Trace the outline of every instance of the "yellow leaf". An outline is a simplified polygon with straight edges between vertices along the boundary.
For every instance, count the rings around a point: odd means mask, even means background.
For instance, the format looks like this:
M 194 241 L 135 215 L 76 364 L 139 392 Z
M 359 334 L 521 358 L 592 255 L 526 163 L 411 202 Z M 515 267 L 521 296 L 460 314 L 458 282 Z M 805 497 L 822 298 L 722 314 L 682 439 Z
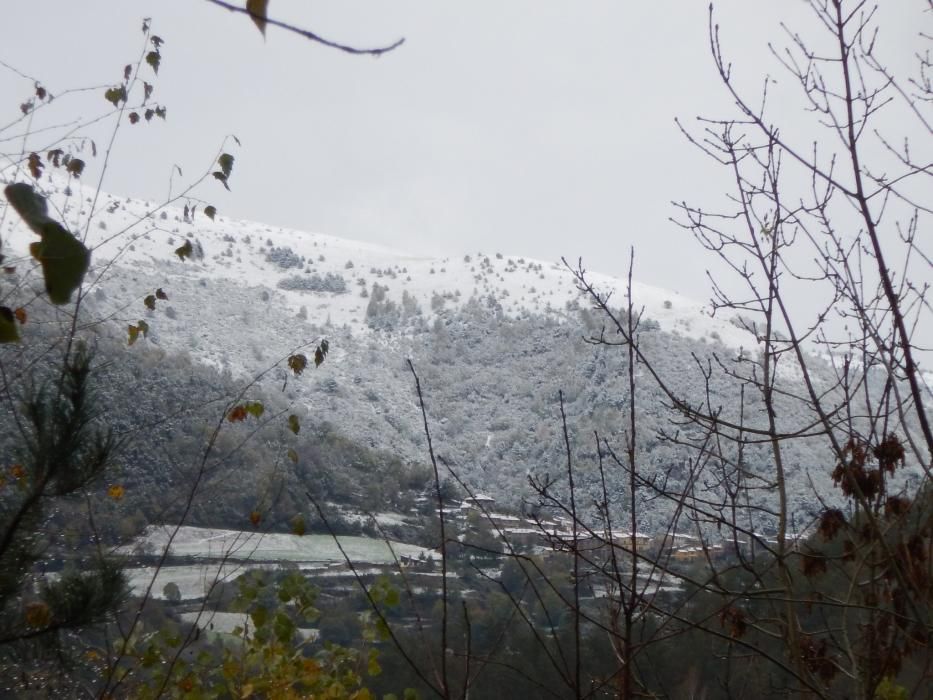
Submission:
M 304 675 L 304 682 L 308 685 L 312 685 L 319 680 L 321 673 L 321 666 L 314 658 L 305 658 L 301 660 L 302 667 L 302 671 Z
M 288 359 L 288 366 L 294 373 L 297 376 L 303 372 L 307 365 L 307 357 L 303 354 L 299 353 L 291 356 Z
M 248 13 L 253 21 L 264 36 L 267 22 L 267 14 L 268 0 L 247 0 L 246 7 Z
M 48 606 L 43 602 L 32 602 L 27 605 L 25 611 L 25 619 L 28 626 L 38 628 L 47 626 L 51 620 L 51 612 Z
M 122 499 L 125 493 L 124 487 L 120 485 L 111 485 L 108 489 L 108 495 L 112 500 L 118 501 Z

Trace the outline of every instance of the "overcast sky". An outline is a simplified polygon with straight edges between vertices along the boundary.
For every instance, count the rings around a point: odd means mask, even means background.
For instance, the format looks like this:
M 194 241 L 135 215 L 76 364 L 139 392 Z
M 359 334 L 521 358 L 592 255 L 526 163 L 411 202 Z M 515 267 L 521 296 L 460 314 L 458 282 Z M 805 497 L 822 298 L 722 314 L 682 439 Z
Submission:
M 249 20 L 200 0 L 34 0 L 5 4 L 0 15 L 0 60 L 41 81 L 55 94 L 72 87 L 119 82 L 123 65 L 138 55 L 141 17 L 152 16 L 152 29 L 166 41 L 154 98 L 168 107 L 168 121 L 122 131 L 104 187 L 111 192 L 153 199 L 164 195 L 173 162 L 190 175 L 206 168 L 225 134 L 236 134 L 241 141 L 229 195 L 216 182 L 202 192 L 223 214 L 378 243 L 415 253 L 456 255 L 479 250 L 554 260 L 581 256 L 591 269 L 624 275 L 630 245 L 635 245 L 639 280 L 706 299 L 705 261 L 689 234 L 669 222 L 672 199 L 710 205 L 729 187 L 723 173 L 684 140 L 673 119 L 731 115 L 729 98 L 717 78 L 708 50 L 707 3 L 693 0 L 596 1 L 512 0 L 427 1 L 347 0 L 270 0 L 270 14 L 343 42 L 369 47 L 405 38 L 404 46 L 378 59 L 343 54 L 270 27 L 265 41 Z M 734 60 L 739 81 L 754 95 L 767 71 L 782 78 L 766 42 L 784 43 L 780 20 L 808 32 L 815 24 L 805 1 L 724 0 L 714 3 L 726 53 Z M 905 64 L 916 46 L 925 0 L 887 2 L 881 46 L 896 65 Z M 31 84 L 0 66 L 0 125 L 15 118 Z M 105 106 L 99 90 L 73 100 L 61 114 L 91 116 Z

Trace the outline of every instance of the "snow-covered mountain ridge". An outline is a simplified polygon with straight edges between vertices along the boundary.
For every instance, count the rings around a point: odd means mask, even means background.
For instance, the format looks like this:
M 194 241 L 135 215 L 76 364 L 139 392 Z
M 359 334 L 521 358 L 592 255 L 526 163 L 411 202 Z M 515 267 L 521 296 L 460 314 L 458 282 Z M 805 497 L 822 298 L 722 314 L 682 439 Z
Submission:
M 126 343 L 127 326 L 145 319 L 150 331 L 126 353 L 183 356 L 243 380 L 273 366 L 262 387 L 305 411 L 311 422 L 332 424 L 354 441 L 416 463 L 427 457 L 418 404 L 406 359 L 411 358 L 422 380 L 436 451 L 466 482 L 514 505 L 530 494 L 526 475 L 563 473 L 563 451 L 557 399 L 559 389 L 564 396 L 575 456 L 584 470 L 595 458 L 592 433 L 621 442 L 628 397 L 624 351 L 585 344 L 583 337 L 599 332 L 601 321 L 562 264 L 496 251 L 470 252 L 441 259 L 408 254 L 365 243 L 203 214 L 203 208 L 158 207 L 146 202 L 87 192 L 53 185 L 49 193 L 52 210 L 92 248 L 92 267 L 85 280 L 88 319 L 104 319 L 96 329 Z M 739 415 L 738 388 L 722 377 L 705 384 L 694 358 L 717 354 L 724 360 L 754 351 L 757 339 L 734 320 L 711 316 L 703 304 L 648 285 L 633 283 L 634 307 L 643 309 L 642 348 L 675 391 L 693 401 L 719 401 L 725 416 Z M 657 436 L 668 425 L 664 397 L 639 368 L 636 408 L 640 419 L 640 473 L 662 475 L 673 484 L 686 480 L 690 453 Z M 819 505 L 811 481 L 822 498 L 834 497 L 827 465 L 800 443 L 786 448 L 788 470 L 801 476 L 793 481 L 794 502 L 801 513 L 812 513 Z M 2 218 L 5 262 L 26 285 L 41 289 L 41 276 L 25 252 L 33 236 L 10 210 Z M 332 349 L 322 368 L 286 382 L 289 374 L 281 361 L 297 346 L 327 338 Z M 613 306 L 625 306 L 626 281 L 595 273 L 589 276 L 599 289 L 613 292 Z M 645 493 L 643 522 L 649 529 L 669 516 L 669 509 Z M 744 457 L 751 468 L 770 469 L 767 451 L 750 445 Z M 789 404 L 783 412 L 790 430 L 807 422 Z M 142 300 L 158 288 L 168 297 L 149 309 Z M 609 486 L 620 493 L 626 483 L 619 471 L 609 476 Z M 174 251 L 190 241 L 193 254 L 183 261 Z M 595 480 L 580 487 L 596 499 Z M 748 398 L 747 415 L 755 415 L 754 398 Z
M 80 234 L 92 250 L 91 288 L 126 282 L 120 268 L 157 273 L 165 279 L 166 292 L 175 280 L 223 280 L 245 287 L 262 287 L 277 295 L 277 304 L 298 313 L 304 306 L 310 319 L 367 333 L 367 301 L 374 282 L 386 288 L 386 298 L 401 305 L 403 293 L 418 303 L 425 317 L 432 320 L 441 297 L 449 310 L 474 297 L 494 297 L 506 315 L 551 314 L 559 318 L 569 302 L 587 304 L 575 287 L 570 273 L 560 261 L 546 262 L 529 257 L 494 251 L 465 251 L 459 256 L 432 258 L 323 234 L 289 230 L 255 222 L 231 220 L 218 214 L 213 221 L 203 214 L 203 208 L 156 207 L 150 202 L 115 197 L 102 192 L 88 227 L 92 193 L 71 183 L 72 196 L 65 196 L 65 185 L 53 186 L 48 195 L 66 226 Z M 632 283 L 634 303 L 664 331 L 695 339 L 709 338 L 735 348 L 755 345 L 755 337 L 728 319 L 712 318 L 706 306 L 679 294 L 636 282 Z M 15 215 L 8 215 L 4 238 L 8 249 L 18 250 L 25 257 L 26 246 L 34 237 Z M 594 272 L 590 279 L 600 291 L 612 292 L 615 306 L 625 305 L 626 282 Z M 203 255 L 182 261 L 172 252 L 189 239 Z M 314 290 L 315 279 L 325 280 L 319 290 Z M 343 289 L 328 289 L 327 280 Z

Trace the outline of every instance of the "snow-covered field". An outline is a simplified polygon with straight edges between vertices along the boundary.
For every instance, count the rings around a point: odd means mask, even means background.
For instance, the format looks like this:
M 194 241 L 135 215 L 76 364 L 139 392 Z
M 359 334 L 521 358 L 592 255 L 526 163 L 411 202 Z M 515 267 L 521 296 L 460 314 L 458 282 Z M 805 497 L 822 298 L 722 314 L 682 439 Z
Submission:
M 164 599 L 163 589 L 170 581 L 178 586 L 183 600 L 202 598 L 216 583 L 234 580 L 248 570 L 259 568 L 272 569 L 295 567 L 313 577 L 352 576 L 352 572 L 343 568 L 345 559 L 333 538 L 327 535 L 298 535 L 275 533 L 260 533 L 192 527 L 181 527 L 173 540 L 170 549 L 172 555 L 203 560 L 196 564 L 162 567 L 152 585 L 152 596 Z M 361 576 L 376 575 L 383 572 L 382 566 L 392 567 L 401 556 L 431 558 L 437 554 L 419 546 L 364 537 L 339 536 L 340 545 Z M 161 552 L 167 544 L 173 529 L 167 526 L 150 526 L 137 540 L 121 549 L 121 553 L 129 555 L 136 551 Z M 149 586 L 156 571 L 155 567 L 134 567 L 126 570 L 131 589 L 135 595 L 142 595 Z
M 355 564 L 393 564 L 398 556 L 431 558 L 432 550 L 414 545 L 358 536 L 338 536 L 339 544 L 329 535 L 299 535 L 279 533 L 265 533 L 183 526 L 171 542 L 170 551 L 173 556 L 212 560 L 224 559 L 231 562 L 244 562 L 344 563 L 344 554 Z M 136 550 L 159 552 L 167 545 L 174 528 L 170 526 L 151 526 L 133 543 L 121 549 L 123 553 L 129 554 Z
M 249 569 L 258 567 L 246 565 L 241 562 L 228 562 L 223 564 L 219 563 L 206 563 L 197 565 L 167 566 L 159 570 L 155 582 L 151 580 L 156 571 L 155 567 L 132 567 L 125 569 L 130 589 L 133 595 L 143 596 L 151 583 L 151 597 L 158 599 L 165 599 L 164 588 L 169 583 L 177 584 L 182 600 L 202 599 L 214 586 L 220 583 L 232 581 L 243 574 Z
M 192 612 L 181 613 L 180 618 L 185 622 L 198 624 L 201 628 L 216 634 L 231 634 L 236 627 L 251 628 L 251 622 L 249 616 L 244 613 L 207 611 L 202 613 Z M 299 628 L 298 632 L 306 639 L 313 640 L 319 636 L 319 630 L 310 628 Z

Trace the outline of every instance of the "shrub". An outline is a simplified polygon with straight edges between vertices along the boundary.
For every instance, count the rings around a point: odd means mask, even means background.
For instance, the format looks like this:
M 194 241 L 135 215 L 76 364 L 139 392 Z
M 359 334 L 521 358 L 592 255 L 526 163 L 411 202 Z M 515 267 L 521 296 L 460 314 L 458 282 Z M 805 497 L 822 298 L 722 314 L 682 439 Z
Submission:
M 271 262 L 283 269 L 288 269 L 302 266 L 301 258 L 289 247 L 272 247 L 266 255 L 266 261 Z
M 296 275 L 281 279 L 277 285 L 280 289 L 292 291 L 299 291 L 322 292 L 340 294 L 348 292 L 345 277 L 334 273 L 327 273 L 323 276 L 316 274 L 304 277 Z

